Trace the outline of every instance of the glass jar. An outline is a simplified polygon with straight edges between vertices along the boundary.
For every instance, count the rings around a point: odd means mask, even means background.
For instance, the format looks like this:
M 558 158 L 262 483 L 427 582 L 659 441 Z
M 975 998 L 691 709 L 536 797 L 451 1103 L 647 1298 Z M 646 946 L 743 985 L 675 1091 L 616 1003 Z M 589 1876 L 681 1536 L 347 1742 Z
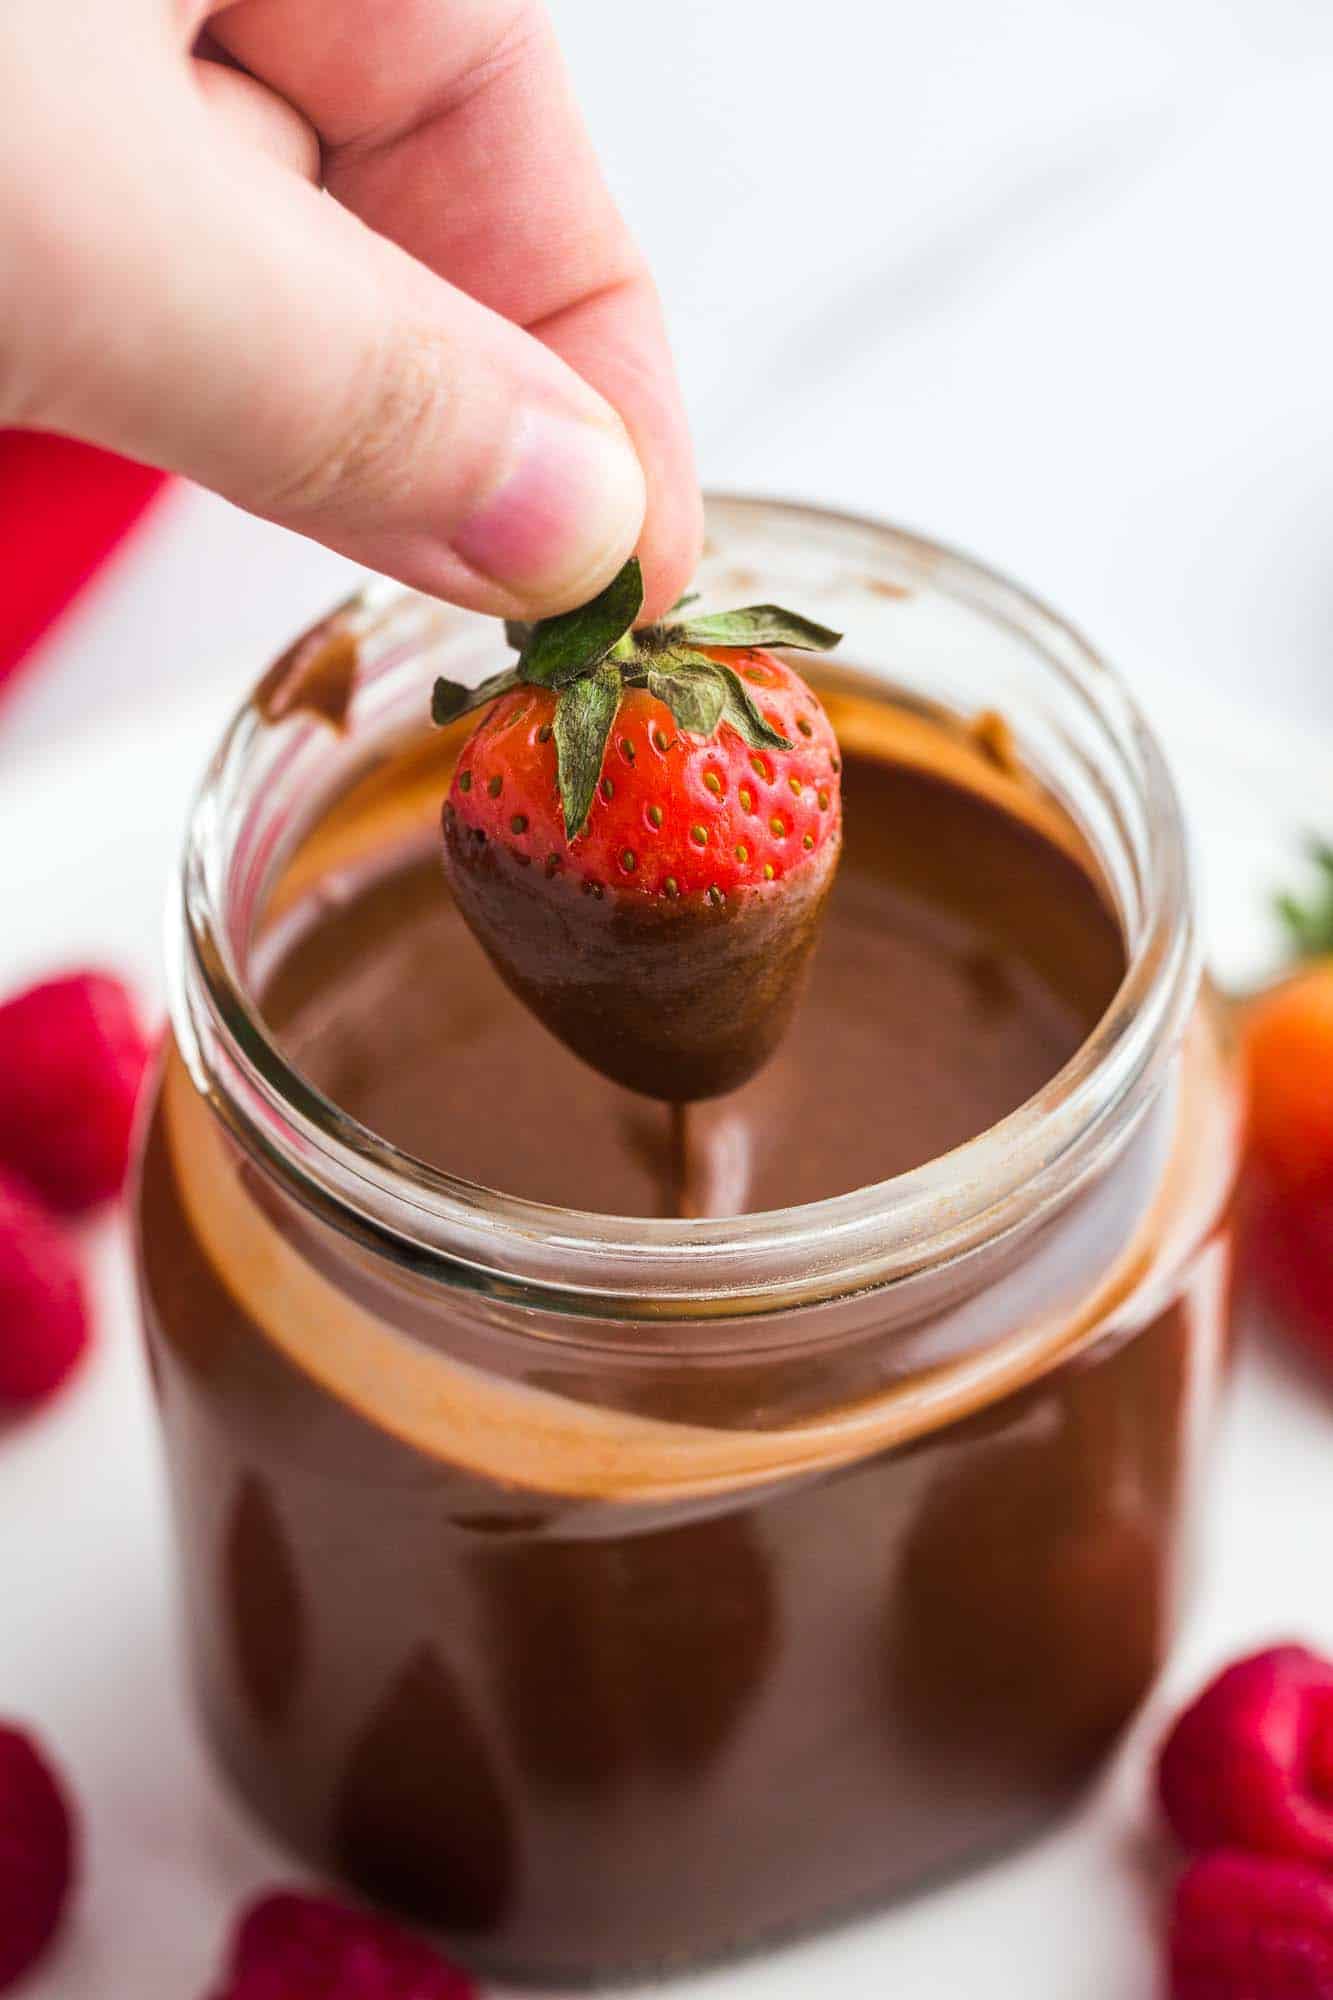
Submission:
M 1177 802 L 1157 747 L 1120 683 L 1067 625 L 1013 586 L 949 551 L 881 525 L 763 501 L 715 499 L 700 586 L 709 604 L 781 598 L 840 628 L 860 684 L 930 717 L 1001 713 L 1019 758 L 1075 827 L 1123 926 L 1129 970 L 1095 1032 L 1047 1086 L 991 1131 L 899 1178 L 805 1207 L 714 1221 L 642 1220 L 550 1208 L 467 1184 L 402 1155 L 328 1101 L 282 1059 L 255 1002 L 285 903 L 353 847 L 370 800 L 382 825 L 406 758 L 430 756 L 426 698 L 435 674 L 472 680 L 494 667 L 494 627 L 382 583 L 333 614 L 242 711 L 217 751 L 192 817 L 172 932 L 173 1024 L 138 1178 L 138 1241 L 144 1313 L 167 1447 L 194 1677 L 209 1740 L 261 1817 L 314 1863 L 437 1928 L 463 1956 L 512 1976 L 580 1980 L 692 1963 L 827 1922 L 990 1853 L 1035 1828 L 1095 1770 L 1162 1664 L 1177 1613 L 1203 1443 L 1224 1360 L 1238 1101 L 1221 1016 L 1199 979 L 1191 888 Z M 276 700 L 295 657 L 328 716 Z

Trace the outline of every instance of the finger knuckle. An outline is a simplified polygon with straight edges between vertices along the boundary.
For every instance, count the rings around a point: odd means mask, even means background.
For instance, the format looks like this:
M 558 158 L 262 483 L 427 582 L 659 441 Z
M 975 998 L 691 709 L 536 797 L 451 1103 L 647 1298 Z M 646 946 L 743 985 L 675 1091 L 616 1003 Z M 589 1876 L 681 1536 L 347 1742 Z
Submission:
M 406 497 L 420 478 L 427 455 L 438 451 L 452 424 L 449 357 L 438 335 L 428 330 L 398 330 L 360 369 L 353 389 L 288 477 L 266 496 L 265 511 L 283 515 L 315 516 L 368 502 L 393 503 Z

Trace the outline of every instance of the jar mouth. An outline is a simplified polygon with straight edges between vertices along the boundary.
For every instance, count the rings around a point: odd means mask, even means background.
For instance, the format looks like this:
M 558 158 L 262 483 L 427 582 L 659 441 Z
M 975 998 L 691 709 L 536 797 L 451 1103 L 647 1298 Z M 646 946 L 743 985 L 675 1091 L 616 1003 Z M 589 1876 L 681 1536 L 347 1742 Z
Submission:
M 885 602 L 910 586 L 951 602 L 1022 644 L 1077 719 L 1104 846 L 1114 843 L 1128 967 L 1095 1029 L 1050 1081 L 1005 1118 L 953 1150 L 897 1176 L 809 1204 L 712 1220 L 645 1219 L 549 1206 L 472 1183 L 405 1154 L 349 1116 L 288 1063 L 269 1032 L 244 974 L 244 937 L 277 870 L 309 822 L 265 820 L 262 807 L 328 747 L 329 723 L 302 713 L 273 724 L 252 693 L 226 731 L 201 784 L 189 821 L 179 889 L 169 906 L 172 1024 L 195 1083 L 233 1134 L 321 1218 L 432 1278 L 597 1316 L 755 1313 L 876 1288 L 958 1257 L 1043 1214 L 1107 1162 L 1130 1137 L 1176 1047 L 1196 995 L 1199 967 L 1187 848 L 1178 797 L 1157 741 L 1123 683 L 1071 625 L 1015 583 L 946 546 L 872 519 L 776 500 L 711 494 L 708 515 L 713 568 L 756 535 L 776 536 L 807 562 L 818 549 Z M 493 649 L 493 624 L 376 579 L 314 630 L 354 637 L 359 658 L 354 719 L 373 721 L 389 678 L 412 661 L 426 674 L 442 647 L 472 649 L 479 665 Z M 719 574 L 715 586 L 735 593 L 736 581 Z

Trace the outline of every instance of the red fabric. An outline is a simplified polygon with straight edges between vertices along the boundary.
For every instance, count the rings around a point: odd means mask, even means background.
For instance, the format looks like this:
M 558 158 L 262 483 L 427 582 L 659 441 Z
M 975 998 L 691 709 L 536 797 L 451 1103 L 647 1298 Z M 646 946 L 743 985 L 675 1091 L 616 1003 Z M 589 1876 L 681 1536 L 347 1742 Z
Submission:
M 0 431 L 0 695 L 9 677 L 136 522 L 166 482 L 162 473 L 70 439 L 31 431 Z

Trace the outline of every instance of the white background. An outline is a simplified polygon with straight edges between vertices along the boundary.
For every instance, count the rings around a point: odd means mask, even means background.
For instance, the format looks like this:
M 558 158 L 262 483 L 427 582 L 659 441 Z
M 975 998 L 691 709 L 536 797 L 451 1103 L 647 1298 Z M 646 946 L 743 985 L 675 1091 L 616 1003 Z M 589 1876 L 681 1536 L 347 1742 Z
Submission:
M 1225 972 L 1241 976 L 1272 954 L 1262 905 L 1304 823 L 1333 820 L 1333 336 L 1328 221 L 1333 194 L 1333 13 L 1315 0 L 934 1 L 930 6 L 835 0 L 797 9 L 773 0 L 558 0 L 566 44 L 614 181 L 654 257 L 670 308 L 707 479 L 877 511 L 971 548 L 1065 608 L 1116 658 L 1159 717 L 1182 774 L 1203 862 L 1211 939 Z M 37 1720 L 67 1764 L 87 1817 L 85 1887 L 62 1949 L 32 1986 L 33 2000 L 201 2000 L 221 1929 L 238 1898 L 285 1867 L 229 1806 L 198 1754 L 174 1654 L 157 1467 L 117 1231 L 93 1231 L 102 1338 L 94 1365 L 63 1404 L 0 1446 L 5 1602 L 0 1619 L 0 1710 Z M 0 715 L 0 987 L 60 959 L 103 953 L 157 991 L 157 911 L 186 790 L 215 722 L 253 668 L 346 586 L 343 563 L 203 496 L 180 491 L 65 625 Z M 1271 1347 L 1246 1360 L 1228 1422 L 1200 1594 L 1166 1687 L 1095 1802 L 1027 1855 L 828 1942 L 682 1988 L 694 2000 L 803 2000 L 812 1991 L 936 2000 L 1139 2000 L 1157 1990 L 1158 1902 L 1171 1872 L 1143 1799 L 1149 1744 L 1176 1700 L 1230 1650 L 1287 1631 L 1333 1642 L 1325 1549 L 1333 1480 L 1328 1386 Z

